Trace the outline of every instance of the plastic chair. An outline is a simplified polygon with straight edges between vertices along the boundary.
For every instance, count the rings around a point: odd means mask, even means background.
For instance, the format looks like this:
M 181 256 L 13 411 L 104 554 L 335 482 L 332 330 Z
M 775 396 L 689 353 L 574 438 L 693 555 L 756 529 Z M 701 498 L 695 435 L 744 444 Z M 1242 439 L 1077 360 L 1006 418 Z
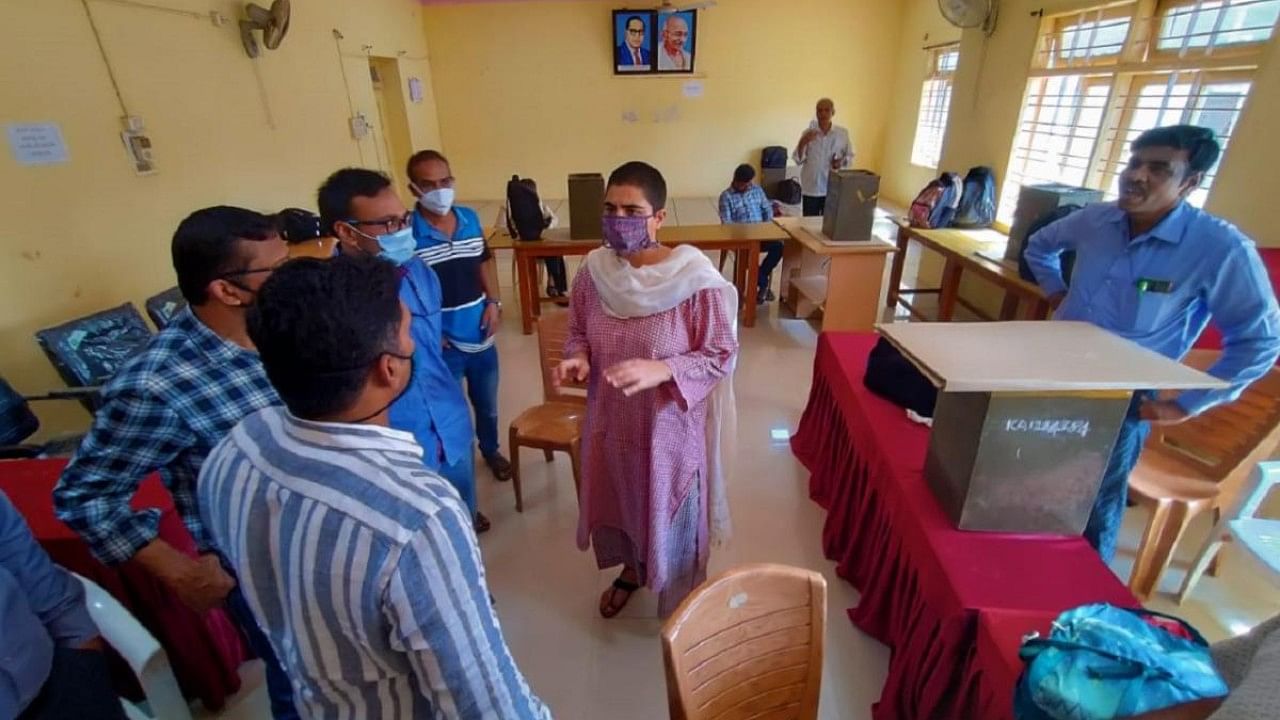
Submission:
M 685 599 L 661 631 L 671 719 L 683 720 L 745 720 L 752 718 L 815 720 L 818 710 L 823 660 L 826 607 L 826 581 L 819 573 L 783 565 L 761 564 L 738 567 L 704 584 Z
M 581 429 L 586 411 L 585 393 L 565 392 L 565 388 L 556 388 L 553 379 L 553 372 L 563 358 L 563 348 L 568 335 L 568 313 L 561 311 L 540 316 L 537 323 L 539 350 L 544 397 L 544 403 L 524 411 L 511 423 L 509 431 L 509 444 L 512 454 L 512 484 L 518 512 L 523 512 L 523 498 L 520 469 L 519 448 L 526 447 L 543 450 L 546 461 L 551 462 L 555 451 L 567 452 L 571 459 L 575 489 L 580 487 L 581 444 Z M 585 391 L 585 384 L 568 386 Z
M 1170 563 L 1178 543 L 1194 516 L 1211 510 L 1219 521 L 1222 508 L 1231 506 L 1239 496 L 1256 464 L 1270 456 L 1280 440 L 1280 369 L 1274 368 L 1247 388 L 1238 400 L 1212 409 L 1179 425 L 1155 427 L 1129 480 L 1130 497 L 1151 510 L 1128 584 L 1138 598 L 1149 598 Z M 1198 351 L 1186 359 L 1188 364 L 1204 369 L 1211 365 L 1217 353 Z
M 122 699 L 121 704 L 130 720 L 188 720 L 192 718 L 190 707 L 182 694 L 165 653 L 157 641 L 116 599 L 95 583 L 77 574 L 77 579 L 84 585 L 88 611 L 106 642 L 127 662 L 137 678 L 146 698 L 146 706 L 139 706 Z
M 37 341 L 63 380 L 72 388 L 86 389 L 97 388 L 106 383 L 121 366 L 144 348 L 152 336 L 151 331 L 135 307 L 130 302 L 118 307 L 103 311 L 57 326 L 39 331 L 35 334 Z M 95 393 L 80 401 L 92 414 L 98 408 L 99 397 Z
M 187 305 L 186 301 L 177 287 L 173 287 L 147 299 L 144 305 L 148 316 L 157 330 L 161 330 L 169 324 L 173 317 Z
M 1237 540 L 1242 550 L 1254 557 L 1274 581 L 1280 582 L 1280 521 L 1256 517 L 1258 510 L 1273 488 L 1280 486 L 1280 462 L 1269 461 L 1257 464 L 1248 491 L 1242 493 L 1236 507 L 1223 515 L 1210 533 L 1187 574 L 1178 595 L 1178 602 L 1183 604 L 1220 550 L 1223 542 L 1233 539 Z

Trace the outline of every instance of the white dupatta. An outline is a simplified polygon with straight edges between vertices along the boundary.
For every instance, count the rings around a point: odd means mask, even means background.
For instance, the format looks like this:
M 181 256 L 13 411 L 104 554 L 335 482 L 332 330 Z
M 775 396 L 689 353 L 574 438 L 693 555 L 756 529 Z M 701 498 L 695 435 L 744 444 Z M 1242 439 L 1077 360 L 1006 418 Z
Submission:
M 667 259 L 655 264 L 636 268 L 607 248 L 594 249 L 587 257 L 586 263 L 606 314 L 623 319 L 651 316 L 672 309 L 702 290 L 718 289 L 724 313 L 731 319 L 735 343 L 738 337 L 737 320 L 738 294 L 734 285 L 728 282 L 702 252 L 690 246 L 677 246 Z M 731 533 L 731 519 L 726 487 L 726 458 L 733 456 L 732 446 L 736 433 L 736 404 L 732 385 L 737 356 L 736 352 L 729 362 L 726 373 L 709 396 L 706 437 L 708 525 L 712 544 L 720 546 L 729 540 Z

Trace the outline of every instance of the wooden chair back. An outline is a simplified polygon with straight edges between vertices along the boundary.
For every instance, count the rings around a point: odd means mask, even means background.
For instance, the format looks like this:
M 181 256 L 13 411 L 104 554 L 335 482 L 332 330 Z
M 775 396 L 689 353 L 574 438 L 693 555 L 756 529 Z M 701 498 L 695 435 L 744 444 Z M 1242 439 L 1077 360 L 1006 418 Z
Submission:
M 555 369 L 564 358 L 564 349 L 569 333 L 569 311 L 556 311 L 543 314 L 537 320 L 537 331 L 544 397 L 545 402 L 577 403 L 585 404 L 586 383 L 567 383 L 559 388 L 555 386 L 553 374 Z
M 826 611 L 826 582 L 819 573 L 783 565 L 761 564 L 738 567 L 704 584 L 686 599 L 663 627 L 662 638 L 671 719 L 684 720 L 745 720 L 749 718 L 812 720 L 817 717 L 823 662 L 823 645 Z
M 1274 367 L 1248 387 L 1237 400 L 1214 408 L 1181 424 L 1169 426 L 1155 426 L 1145 449 L 1172 456 L 1180 463 L 1191 466 L 1207 477 L 1223 483 L 1222 492 L 1228 495 L 1237 491 L 1257 462 L 1268 459 L 1280 439 L 1280 368 Z M 1193 351 L 1184 362 L 1199 369 L 1208 369 L 1220 354 L 1215 351 Z

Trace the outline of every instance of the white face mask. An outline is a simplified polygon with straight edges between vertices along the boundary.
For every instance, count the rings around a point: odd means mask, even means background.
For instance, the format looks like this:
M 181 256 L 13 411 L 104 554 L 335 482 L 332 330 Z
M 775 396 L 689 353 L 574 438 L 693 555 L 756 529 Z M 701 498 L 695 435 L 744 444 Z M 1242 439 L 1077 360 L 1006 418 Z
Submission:
M 418 201 L 421 206 L 429 212 L 438 215 L 443 215 L 448 213 L 454 204 L 455 196 L 455 192 L 453 188 L 440 188 L 424 193 L 419 196 Z

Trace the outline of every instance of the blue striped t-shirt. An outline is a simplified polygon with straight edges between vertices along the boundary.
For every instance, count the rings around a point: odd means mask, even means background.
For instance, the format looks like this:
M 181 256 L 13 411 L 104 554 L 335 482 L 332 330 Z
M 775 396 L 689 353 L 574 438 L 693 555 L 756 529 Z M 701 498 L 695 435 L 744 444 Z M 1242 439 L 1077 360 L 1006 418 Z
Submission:
M 475 210 L 462 206 L 455 206 L 452 210 L 458 224 L 450 238 L 433 226 L 417 210 L 413 214 L 413 230 L 417 245 L 416 254 L 424 263 L 435 271 L 440 281 L 442 296 L 442 328 L 444 336 L 452 346 L 464 352 L 473 353 L 488 349 L 495 341 L 482 326 L 487 300 L 481 281 L 482 264 L 492 257 L 485 238 L 485 231 Z
M 544 720 L 551 713 L 531 691 L 511 657 L 489 600 L 484 570 L 469 515 L 454 488 L 422 465 L 422 450 L 410 434 L 381 427 L 303 421 L 274 406 L 247 417 L 213 450 L 202 468 L 198 484 L 200 511 L 217 548 L 232 566 L 247 601 L 292 680 L 297 710 L 307 718 L 430 718 Z

